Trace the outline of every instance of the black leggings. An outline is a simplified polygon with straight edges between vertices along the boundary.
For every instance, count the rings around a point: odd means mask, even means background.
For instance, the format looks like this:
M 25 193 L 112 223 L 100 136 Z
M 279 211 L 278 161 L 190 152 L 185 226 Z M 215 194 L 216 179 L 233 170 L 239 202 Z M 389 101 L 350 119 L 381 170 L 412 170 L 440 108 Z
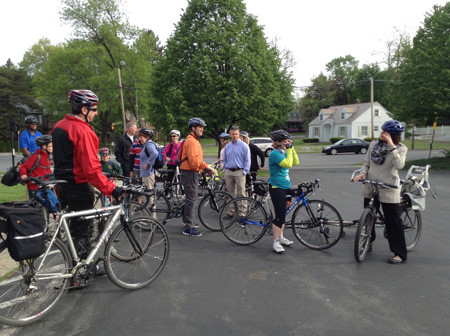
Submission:
M 284 223 L 285 225 L 286 203 L 286 197 L 289 193 L 290 189 L 283 189 L 274 187 L 271 185 L 269 185 L 269 191 L 272 201 L 275 212 L 275 217 L 273 222 L 277 227 L 281 228 Z

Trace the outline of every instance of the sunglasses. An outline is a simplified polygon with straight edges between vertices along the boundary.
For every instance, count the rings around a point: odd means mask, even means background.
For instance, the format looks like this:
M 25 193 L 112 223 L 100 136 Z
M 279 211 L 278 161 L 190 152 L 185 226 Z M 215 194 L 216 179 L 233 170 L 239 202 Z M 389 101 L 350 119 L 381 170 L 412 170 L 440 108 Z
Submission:
M 176 135 L 171 135 L 172 138 L 177 137 Z
M 89 111 L 93 111 L 96 112 L 97 110 L 97 108 L 89 108 Z

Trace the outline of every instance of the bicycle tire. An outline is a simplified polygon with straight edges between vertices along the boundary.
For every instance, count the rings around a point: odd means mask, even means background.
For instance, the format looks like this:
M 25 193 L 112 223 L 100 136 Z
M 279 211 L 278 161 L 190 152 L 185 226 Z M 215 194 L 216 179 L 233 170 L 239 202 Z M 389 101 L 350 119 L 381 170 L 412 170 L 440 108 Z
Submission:
M 293 232 L 296 238 L 305 246 L 314 250 L 320 250 L 327 249 L 335 245 L 341 238 L 343 230 L 343 222 L 340 213 L 330 204 L 321 200 L 307 200 L 307 205 L 305 206 L 302 202 L 295 210 L 291 222 Z
M 262 204 L 255 201 L 254 199 L 245 197 L 239 197 L 234 199 L 233 199 L 224 206 L 220 214 L 220 223 L 221 229 L 227 239 L 239 245 L 250 245 L 260 240 L 265 234 L 267 227 L 267 214 Z M 242 202 L 247 202 L 247 206 L 244 218 L 239 215 L 239 210 L 242 210 Z
M 215 191 L 210 194 L 205 196 L 200 202 L 198 208 L 198 216 L 200 221 L 204 227 L 212 231 L 221 231 L 219 219 L 222 208 L 231 200 L 232 200 L 232 196 L 228 193 L 223 191 Z
M 403 223 L 406 245 L 408 252 L 412 250 L 417 244 L 420 238 L 422 227 L 422 221 L 420 211 L 414 210 L 410 207 L 405 207 L 402 212 L 401 218 Z
M 152 218 L 165 225 L 170 219 L 171 214 L 172 210 L 171 203 L 164 194 L 164 191 L 160 190 L 157 190 L 152 203 L 148 207 L 151 214 Z M 142 200 L 143 204 L 145 200 Z
M 125 207 L 129 212 L 129 216 L 130 220 L 132 220 L 138 218 L 143 218 L 141 217 L 147 218 L 151 217 L 150 211 L 146 208 L 138 209 L 136 209 L 142 206 L 140 203 L 131 201 L 126 201 L 125 203 Z M 134 256 L 130 257 L 129 255 L 122 255 L 117 251 L 113 249 L 112 248 L 111 255 L 115 258 L 122 261 L 129 261 L 134 259 Z M 109 238 L 108 236 L 105 242 L 106 244 Z
M 19 263 L 12 260 L 9 256 L 7 250 L 3 247 L 2 255 L 0 259 L 3 267 L 4 266 L 11 270 L 6 274 L 2 274 L 0 285 L 0 323 L 11 326 L 25 326 L 40 320 L 51 312 L 66 293 L 71 279 L 57 278 L 64 274 L 68 274 L 72 266 L 72 262 L 68 251 L 63 242 L 56 238 L 40 270 L 36 273 L 31 271 L 29 264 L 20 267 Z M 32 264 L 37 268 L 45 255 L 45 253 L 34 260 Z M 26 283 L 26 277 L 33 278 L 35 281 L 28 286 Z M 31 292 L 26 294 L 24 290 L 25 285 Z M 39 275 L 45 273 L 46 280 Z M 54 279 L 46 279 L 53 274 Z M 9 262 L 9 266 L 5 265 Z M 49 273 L 58 271 L 57 273 Z
M 133 290 L 140 289 L 154 281 L 163 270 L 167 262 L 170 248 L 168 235 L 163 225 L 151 218 L 146 217 L 144 218 L 136 218 L 129 224 L 127 228 L 122 225 L 115 229 L 107 243 L 104 254 L 106 258 L 104 263 L 106 272 L 110 280 L 117 286 L 124 289 Z M 122 255 L 128 255 L 129 257 L 127 261 L 111 258 L 113 250 Z M 131 240 L 135 239 L 143 252 L 137 251 Z
M 355 237 L 354 248 L 354 255 L 357 262 L 362 262 L 365 258 L 369 250 L 371 237 L 372 233 L 371 233 L 375 218 L 374 215 L 375 214 L 374 210 L 370 208 L 365 208 L 360 218 L 357 228 Z

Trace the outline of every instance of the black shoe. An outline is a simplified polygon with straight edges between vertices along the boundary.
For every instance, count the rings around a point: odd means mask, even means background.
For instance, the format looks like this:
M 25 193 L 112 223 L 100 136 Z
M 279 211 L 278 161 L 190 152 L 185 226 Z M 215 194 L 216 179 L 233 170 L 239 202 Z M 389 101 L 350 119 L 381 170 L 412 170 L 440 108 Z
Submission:
M 102 276 L 106 275 L 106 271 L 105 271 L 104 267 L 102 267 L 98 265 L 96 265 L 95 268 L 95 275 L 96 277 L 101 276 Z
M 388 259 L 388 263 L 393 264 L 398 264 L 406 262 L 406 260 L 401 260 L 403 259 L 398 260 L 393 258 L 389 258 L 391 259 Z

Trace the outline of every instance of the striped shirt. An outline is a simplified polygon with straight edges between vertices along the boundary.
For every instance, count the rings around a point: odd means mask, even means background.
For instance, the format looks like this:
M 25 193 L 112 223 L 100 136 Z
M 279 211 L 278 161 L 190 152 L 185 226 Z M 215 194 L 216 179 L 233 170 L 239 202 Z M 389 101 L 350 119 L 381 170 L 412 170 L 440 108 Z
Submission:
M 130 155 L 135 155 L 134 161 L 133 170 L 140 170 L 140 154 L 142 150 L 142 145 L 138 140 L 131 145 L 130 150 Z

